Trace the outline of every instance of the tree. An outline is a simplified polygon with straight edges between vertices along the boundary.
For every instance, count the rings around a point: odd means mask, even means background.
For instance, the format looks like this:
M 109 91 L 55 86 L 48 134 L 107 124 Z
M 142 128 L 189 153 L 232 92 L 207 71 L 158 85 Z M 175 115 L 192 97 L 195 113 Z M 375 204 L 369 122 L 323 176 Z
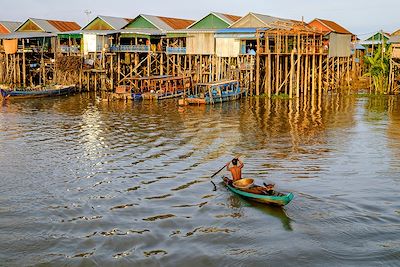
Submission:
M 366 56 L 364 61 L 366 65 L 367 71 L 364 75 L 371 77 L 373 83 L 372 83 L 375 93 L 384 94 L 389 93 L 389 85 L 390 63 L 390 49 L 384 44 L 379 46 L 372 56 Z

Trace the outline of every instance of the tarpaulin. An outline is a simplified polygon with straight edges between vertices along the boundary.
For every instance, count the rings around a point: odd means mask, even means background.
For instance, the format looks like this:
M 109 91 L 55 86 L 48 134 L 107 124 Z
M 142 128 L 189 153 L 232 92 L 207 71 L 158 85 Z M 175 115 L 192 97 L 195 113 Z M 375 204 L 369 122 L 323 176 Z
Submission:
M 350 44 L 351 46 L 351 35 L 349 34 L 340 34 L 332 33 L 330 34 L 329 53 L 329 57 L 349 57 L 350 55 L 351 49 Z
M 18 44 L 18 40 L 16 39 L 12 39 L 10 40 L 3 40 L 4 49 L 6 54 L 15 54 L 17 52 Z

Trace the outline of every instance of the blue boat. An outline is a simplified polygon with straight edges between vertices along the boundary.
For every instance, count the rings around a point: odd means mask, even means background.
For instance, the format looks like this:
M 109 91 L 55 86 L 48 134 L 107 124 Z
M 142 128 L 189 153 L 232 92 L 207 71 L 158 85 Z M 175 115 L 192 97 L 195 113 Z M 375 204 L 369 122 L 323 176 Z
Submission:
M 195 105 L 220 103 L 222 102 L 233 101 L 241 98 L 245 91 L 241 89 L 237 80 L 227 80 L 223 81 L 208 83 L 202 83 L 196 84 L 193 90 L 193 94 L 185 96 L 179 100 L 179 105 L 183 106 L 188 105 Z
M 5 99 L 10 98 L 37 98 L 41 97 L 58 96 L 67 95 L 75 92 L 76 89 L 75 86 L 58 86 L 54 88 L 34 89 L 12 89 L 14 90 L 6 89 L 0 89 L 1 96 Z
M 224 183 L 228 189 L 236 194 L 246 198 L 257 202 L 266 204 L 282 206 L 286 205 L 291 202 L 291 201 L 294 197 L 293 193 L 282 193 L 274 191 L 274 193 L 270 195 L 266 193 L 258 194 L 247 192 L 243 189 L 236 188 L 233 184 L 231 180 L 226 177 L 221 178 L 223 179 Z

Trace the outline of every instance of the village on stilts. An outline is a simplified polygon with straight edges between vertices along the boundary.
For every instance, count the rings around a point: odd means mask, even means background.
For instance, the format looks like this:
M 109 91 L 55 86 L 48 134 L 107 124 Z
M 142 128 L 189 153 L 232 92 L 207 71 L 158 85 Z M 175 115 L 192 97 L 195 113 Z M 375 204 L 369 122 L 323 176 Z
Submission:
M 276 17 L 251 12 L 242 17 L 234 15 L 212 12 L 197 20 L 192 20 L 140 14 L 134 18 L 122 18 L 99 15 L 82 28 L 76 22 L 30 18 L 23 22 L 0 21 L 0 86 L 4 98 L 9 91 L 20 91 L 18 96 L 33 94 L 39 96 L 51 93 L 52 89 L 56 89 L 58 94 L 69 93 L 71 88 L 80 91 L 99 91 L 104 100 L 160 99 L 193 95 L 202 96 L 212 102 L 222 102 L 225 90 L 233 92 L 234 86 L 216 86 L 222 82 L 237 81 L 242 95 L 271 97 L 275 95 L 284 95 L 289 98 L 320 96 L 327 92 L 356 87 L 361 83 L 375 93 L 394 94 L 399 93 L 400 77 L 400 30 L 391 35 L 381 31 L 364 40 L 360 40 L 357 36 L 333 21 L 316 18 L 310 22 Z M 369 66 L 374 65 L 378 61 L 388 60 L 389 69 L 387 77 L 369 73 Z M 195 92 L 196 84 L 207 84 L 208 92 Z M 213 96 L 215 87 L 219 93 Z M 227 100 L 232 99 L 227 92 Z

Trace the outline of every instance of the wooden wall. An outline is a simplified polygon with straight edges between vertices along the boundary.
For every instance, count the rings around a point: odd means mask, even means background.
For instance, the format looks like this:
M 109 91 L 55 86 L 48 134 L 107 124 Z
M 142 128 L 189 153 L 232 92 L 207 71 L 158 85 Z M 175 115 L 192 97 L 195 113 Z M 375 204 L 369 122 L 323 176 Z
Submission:
M 216 38 L 216 55 L 219 57 L 236 57 L 239 55 L 240 49 L 240 40 L 235 38 Z
M 186 40 L 187 44 L 187 54 L 196 55 L 213 55 L 214 53 L 215 41 L 214 37 L 214 33 L 190 33 L 187 38 Z

